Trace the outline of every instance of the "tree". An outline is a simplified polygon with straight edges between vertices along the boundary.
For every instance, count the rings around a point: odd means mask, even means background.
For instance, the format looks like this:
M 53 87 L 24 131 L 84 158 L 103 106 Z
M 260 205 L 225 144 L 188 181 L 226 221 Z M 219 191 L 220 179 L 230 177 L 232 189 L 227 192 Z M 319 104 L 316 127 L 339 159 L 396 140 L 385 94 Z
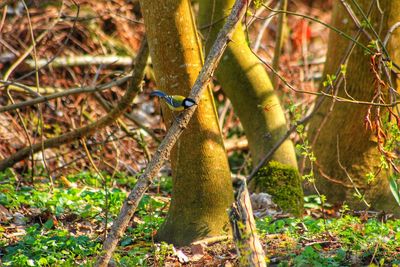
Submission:
M 400 214 L 398 207 L 390 191 L 387 178 L 389 174 L 388 170 L 382 167 L 380 148 L 385 145 L 384 139 L 377 138 L 376 133 L 379 127 L 375 124 L 379 114 L 383 120 L 389 117 L 387 108 L 334 101 L 330 98 L 325 98 L 323 104 L 310 123 L 310 140 L 314 140 L 313 150 L 317 159 L 316 164 L 320 172 L 314 172 L 318 176 L 317 188 L 328 197 L 329 202 L 341 202 L 345 201 L 355 208 L 366 208 L 365 203 L 369 203 L 373 209 L 381 209 Z M 356 45 L 345 67 L 342 66 L 342 73 L 346 73 L 344 81 L 335 89 L 339 97 L 364 101 L 371 101 L 378 90 L 383 90 L 385 102 L 389 102 L 387 80 L 384 81 L 384 86 L 378 82 L 379 77 L 384 78 L 382 58 L 386 56 L 383 50 L 383 55 L 367 53 L 365 48 Z M 371 7 L 369 22 L 382 41 L 390 26 L 400 20 L 400 1 L 380 0 L 380 8 L 375 2 L 364 0 L 356 0 L 365 15 Z M 327 57 L 324 76 L 334 74 L 340 67 L 341 62 L 351 42 L 338 33 L 330 32 Z M 334 6 L 331 25 L 352 36 L 358 30 L 344 5 L 337 2 Z M 365 46 L 373 47 L 374 42 L 381 47 L 372 29 L 366 21 L 354 1 L 349 6 L 363 24 L 363 31 L 358 41 Z M 394 45 L 400 39 L 397 32 L 391 39 L 388 49 L 393 61 L 399 61 L 398 48 Z M 372 36 L 372 40 L 367 39 L 365 32 Z M 359 191 L 358 198 L 352 197 L 357 192 L 355 188 Z M 380 66 L 373 64 L 372 60 L 379 62 Z M 378 75 L 374 74 L 373 69 L 378 70 Z M 331 81 L 337 78 L 330 76 Z M 361 201 L 363 196 L 366 201 Z M 371 181 L 367 182 L 368 176 Z M 379 11 L 381 7 L 383 14 Z
M 226 210 L 230 205 L 233 199 L 233 193 L 228 163 L 214 105 L 212 93 L 210 87 L 203 95 L 196 111 L 190 122 L 188 129 L 184 132 L 176 144 L 172 152 L 171 157 L 173 176 L 173 189 L 172 200 L 167 218 L 156 236 L 160 240 L 179 245 L 186 245 L 193 241 L 207 236 L 220 235 L 229 228 L 228 218 Z M 202 55 L 189 0 L 145 1 L 140 1 L 145 22 L 151 56 L 154 67 L 155 78 L 160 89 L 172 94 L 187 95 L 202 67 Z M 172 119 L 170 111 L 164 109 L 167 127 Z
M 229 98 L 242 124 L 247 137 L 254 165 L 258 163 L 287 131 L 286 119 L 278 97 L 275 93 L 268 75 L 259 59 L 254 55 L 248 45 L 243 27 L 239 24 L 216 72 L 218 80 Z M 293 144 L 290 140 L 286 140 L 274 154 L 272 160 L 256 178 L 250 186 L 254 191 L 265 191 L 273 195 L 277 203 L 284 209 L 297 215 L 301 214 L 303 203 L 303 193 L 301 187 L 300 178 L 297 171 L 297 162 Z M 199 17 L 199 27 L 205 40 L 206 51 L 209 50 L 224 22 L 224 19 L 229 13 L 234 1 L 230 0 L 200 0 Z M 267 177 L 263 174 L 274 174 Z

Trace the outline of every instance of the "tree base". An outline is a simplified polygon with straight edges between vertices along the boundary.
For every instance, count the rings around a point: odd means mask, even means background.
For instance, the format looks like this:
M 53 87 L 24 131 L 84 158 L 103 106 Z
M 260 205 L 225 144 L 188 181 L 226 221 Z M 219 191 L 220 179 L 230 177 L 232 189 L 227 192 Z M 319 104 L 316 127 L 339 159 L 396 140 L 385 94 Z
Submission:
M 190 244 L 195 241 L 207 238 L 212 237 L 230 234 L 230 228 L 227 213 L 222 216 L 217 216 L 213 218 L 213 216 L 209 216 L 201 218 L 201 216 L 197 217 L 196 215 L 191 218 L 180 216 L 176 214 L 171 216 L 170 214 L 164 223 L 159 229 L 155 238 L 156 241 L 162 241 L 179 246 L 185 246 Z

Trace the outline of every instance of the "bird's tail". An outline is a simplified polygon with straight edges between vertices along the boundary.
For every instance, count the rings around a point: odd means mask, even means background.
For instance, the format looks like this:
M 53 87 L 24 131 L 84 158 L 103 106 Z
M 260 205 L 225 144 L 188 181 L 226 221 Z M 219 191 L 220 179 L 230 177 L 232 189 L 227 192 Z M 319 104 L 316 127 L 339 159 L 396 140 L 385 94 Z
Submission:
M 163 98 L 167 95 L 163 92 L 158 90 L 155 90 L 151 92 L 150 95 L 151 96 L 157 96 Z

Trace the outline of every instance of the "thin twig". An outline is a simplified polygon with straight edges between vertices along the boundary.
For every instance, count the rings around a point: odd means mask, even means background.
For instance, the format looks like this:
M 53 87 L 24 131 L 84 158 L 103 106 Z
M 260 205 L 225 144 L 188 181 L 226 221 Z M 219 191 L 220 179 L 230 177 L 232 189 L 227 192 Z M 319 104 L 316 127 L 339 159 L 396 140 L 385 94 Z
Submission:
M 365 36 L 371 41 L 372 39 L 371 35 L 367 32 L 365 28 L 361 23 L 359 19 L 358 19 L 350 5 L 345 1 L 347 0 L 340 0 L 343 6 L 344 7 L 351 18 L 356 25 L 358 29 L 362 31 Z M 372 6 L 372 3 L 371 4 Z
M 265 20 L 260 29 L 254 44 L 253 48 L 255 52 L 258 52 L 259 47 L 260 47 L 263 35 L 265 31 L 268 27 L 271 21 L 272 21 L 272 17 L 268 18 L 270 19 Z
M 96 165 L 86 144 L 86 137 L 85 139 L 84 137 L 80 140 L 83 147 L 86 155 L 91 165 L 102 181 L 103 182 L 103 186 L 105 193 L 105 200 L 104 204 L 105 210 L 105 221 L 104 238 L 108 237 L 107 236 L 108 218 L 108 208 L 109 210 L 108 201 L 108 193 L 107 182 L 106 177 L 103 176 L 101 172 Z
M 361 196 L 362 197 L 362 201 L 365 203 L 368 208 L 372 206 L 367 202 L 362 193 L 358 190 L 357 186 L 353 180 L 345 167 L 341 162 L 340 157 L 339 137 L 339 135 L 337 135 L 337 136 L 337 161 L 340 167 L 345 173 L 347 177 L 350 181 L 353 187 L 356 192 L 357 196 Z
M 278 27 L 277 31 L 275 44 L 274 55 L 272 63 L 272 68 L 276 70 L 279 70 L 279 64 L 284 38 L 284 33 L 283 33 L 286 22 L 286 13 L 283 12 L 279 14 L 278 21 Z M 279 9 L 285 11 L 287 10 L 288 1 L 286 0 L 280 0 Z M 275 75 L 272 80 L 272 83 L 276 90 L 278 79 Z
M 54 182 L 52 177 L 50 174 L 49 168 L 47 163 L 43 145 L 44 139 L 45 124 L 41 105 L 38 105 L 38 108 L 39 118 L 37 127 L 40 129 L 40 141 L 42 145 L 41 153 L 42 155 L 42 161 L 46 171 L 46 173 L 50 181 L 50 191 L 52 192 L 54 188 Z M 31 35 L 33 51 L 34 69 L 36 70 L 35 75 L 35 84 L 38 92 L 40 86 L 39 77 L 39 73 L 37 65 L 37 52 L 36 47 L 37 45 L 35 41 L 35 37 L 33 32 L 33 28 L 32 24 L 28 7 L 25 2 L 26 1 L 22 0 L 23 5 L 26 11 L 27 15 L 28 22 L 30 35 Z M 35 166 L 32 166 L 32 175 L 34 174 L 34 170 Z M 32 179 L 33 181 L 33 176 Z
M 383 42 L 384 47 L 386 47 L 388 42 L 394 31 L 398 29 L 400 26 L 400 22 L 396 22 L 395 24 L 391 26 L 386 35 Z

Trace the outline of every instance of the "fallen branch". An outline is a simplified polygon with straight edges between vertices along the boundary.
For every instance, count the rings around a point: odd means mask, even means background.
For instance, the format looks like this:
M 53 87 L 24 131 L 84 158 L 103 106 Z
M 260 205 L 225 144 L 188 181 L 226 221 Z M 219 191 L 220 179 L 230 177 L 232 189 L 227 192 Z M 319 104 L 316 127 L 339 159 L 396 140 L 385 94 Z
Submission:
M 232 239 L 232 237 L 227 235 L 220 235 L 222 236 L 217 236 L 205 238 L 191 243 L 192 247 L 194 245 L 198 245 L 203 244 L 208 246 L 216 243 L 224 241 L 228 241 L 228 240 Z
M 196 106 L 186 110 L 180 114 L 171 127 L 149 163 L 134 188 L 130 193 L 128 197 L 124 202 L 120 212 L 118 216 L 115 220 L 112 228 L 107 238 L 104 242 L 102 251 L 95 266 L 99 266 L 106 267 L 109 262 L 118 242 L 124 233 L 129 222 L 136 210 L 140 200 L 150 185 L 152 181 L 168 158 L 172 148 L 188 124 L 197 107 Z M 193 87 L 189 96 L 197 102 L 199 101 L 202 93 L 210 81 L 222 55 L 225 50 L 237 24 L 244 16 L 248 2 L 247 0 L 237 0 L 224 26 L 221 30 L 207 57 L 204 65 Z
M 54 68 L 63 67 L 81 66 L 94 65 L 104 65 L 127 66 L 131 66 L 133 62 L 133 57 L 129 56 L 107 55 L 98 56 L 88 55 L 79 55 L 81 56 L 59 57 L 54 59 L 50 64 L 48 59 L 41 59 L 37 60 L 37 67 L 42 68 L 47 65 Z M 35 62 L 32 60 L 26 60 L 25 63 L 31 68 L 35 68 Z
M 231 152 L 238 150 L 244 150 L 248 149 L 248 140 L 243 136 L 244 137 L 234 138 L 236 137 L 225 140 L 224 139 L 224 144 L 225 148 L 228 153 Z
M 117 106 L 110 111 L 107 115 L 93 123 L 62 135 L 46 140 L 42 143 L 38 143 L 31 146 L 28 146 L 18 151 L 9 157 L 1 161 L 0 162 L 0 172 L 29 156 L 30 153 L 35 153 L 43 149 L 55 147 L 77 140 L 90 135 L 102 128 L 103 128 L 111 124 L 119 117 L 120 117 L 131 104 L 133 100 L 136 96 L 141 84 L 148 57 L 148 50 L 147 41 L 144 40 L 137 57 L 135 66 L 131 80 L 131 83 L 126 92 L 119 102 Z

